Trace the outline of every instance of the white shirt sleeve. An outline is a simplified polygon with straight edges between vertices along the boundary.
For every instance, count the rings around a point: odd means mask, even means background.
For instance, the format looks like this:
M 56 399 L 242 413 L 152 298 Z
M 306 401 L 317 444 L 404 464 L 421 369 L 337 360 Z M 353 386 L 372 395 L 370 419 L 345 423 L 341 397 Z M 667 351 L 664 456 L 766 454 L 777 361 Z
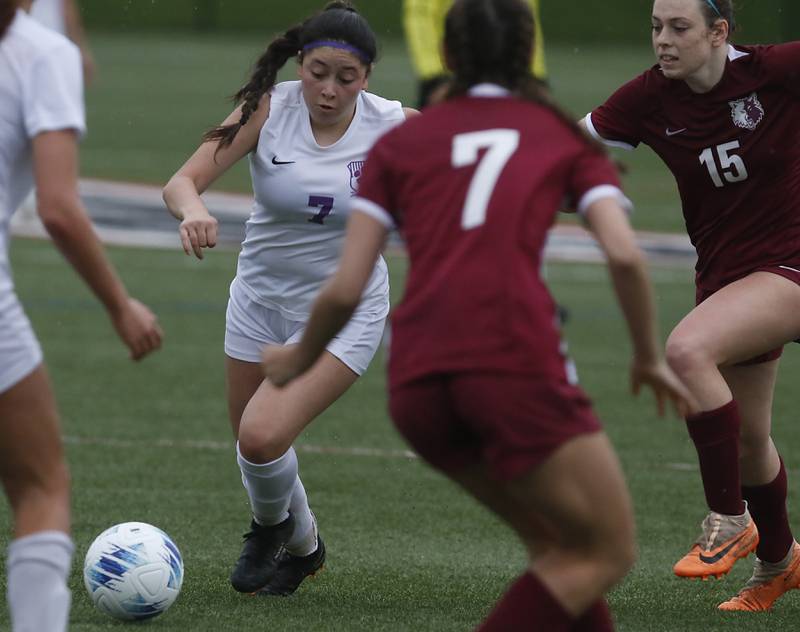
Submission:
M 351 208 L 353 212 L 361 212 L 371 217 L 384 226 L 387 230 L 391 230 L 397 228 L 394 220 L 390 214 L 379 205 L 367 199 L 356 196 L 351 199 Z
M 23 82 L 26 133 L 30 139 L 42 132 L 73 129 L 82 137 L 86 131 L 82 70 L 80 54 L 76 46 L 66 41 L 61 44 L 52 47 L 38 58 L 33 65 L 30 73 Z
M 594 126 L 591 113 L 589 113 L 583 119 L 586 129 L 591 137 L 608 147 L 615 147 L 631 151 L 636 149 L 636 147 L 628 143 L 621 141 L 608 140 L 602 137 Z
M 581 198 L 577 206 L 577 211 L 580 215 L 584 215 L 589 206 L 590 206 L 600 199 L 608 197 L 614 199 L 623 209 L 628 215 L 632 214 L 634 206 L 631 200 L 625 196 L 621 189 L 613 185 L 600 185 L 594 187 L 585 193 Z

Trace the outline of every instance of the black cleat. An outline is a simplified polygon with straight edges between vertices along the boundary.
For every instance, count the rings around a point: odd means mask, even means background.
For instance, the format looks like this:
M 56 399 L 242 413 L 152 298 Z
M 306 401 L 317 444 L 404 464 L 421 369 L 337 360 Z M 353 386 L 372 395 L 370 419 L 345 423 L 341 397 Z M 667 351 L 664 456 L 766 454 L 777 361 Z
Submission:
M 277 525 L 265 526 L 259 525 L 255 520 L 251 520 L 251 530 L 243 536 L 245 540 L 241 554 L 231 574 L 230 580 L 231 584 L 236 591 L 246 593 L 253 593 L 266 586 L 275 573 L 285 544 L 292 534 L 294 527 L 294 518 L 290 515 L 287 519 Z
M 318 535 L 318 545 L 316 550 L 307 556 L 294 556 L 284 549 L 280 556 L 277 569 L 272 577 L 264 587 L 256 592 L 260 595 L 267 595 L 288 596 L 294 593 L 306 577 L 313 576 L 322 569 L 326 555 L 325 547 L 322 539 Z

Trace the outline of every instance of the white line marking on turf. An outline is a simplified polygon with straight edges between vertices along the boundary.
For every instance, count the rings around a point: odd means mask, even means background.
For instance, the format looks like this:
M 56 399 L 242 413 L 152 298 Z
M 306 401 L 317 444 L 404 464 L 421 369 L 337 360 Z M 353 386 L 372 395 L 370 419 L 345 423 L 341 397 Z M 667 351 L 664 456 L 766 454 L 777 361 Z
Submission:
M 666 463 L 665 466 L 668 469 L 680 471 L 696 471 L 699 469 L 697 464 L 693 463 L 673 462 L 671 463 Z
M 156 448 L 225 451 L 234 451 L 234 442 L 209 440 L 177 440 L 171 439 L 139 440 L 92 437 L 82 437 L 66 435 L 62 437 L 65 444 L 80 446 L 97 446 L 121 448 Z M 369 447 L 347 447 L 325 446 L 310 444 L 295 444 L 295 450 L 301 453 L 393 459 L 405 459 L 414 460 L 418 459 L 418 455 L 410 450 L 373 448 Z M 692 472 L 698 470 L 697 463 L 673 462 L 663 464 L 665 468 L 670 470 Z
M 334 455 L 357 456 L 385 458 L 417 459 L 418 455 L 412 451 L 408 450 L 389 450 L 377 448 L 360 447 L 341 448 L 329 446 L 317 446 L 309 444 L 295 445 L 295 450 L 304 453 L 329 454 Z
M 184 440 L 162 439 L 147 441 L 92 437 L 63 436 L 64 444 L 81 446 L 96 445 L 105 447 L 126 448 L 141 448 L 196 449 L 222 451 L 234 451 L 233 442 L 206 440 Z M 398 459 L 418 459 L 417 455 L 413 451 L 407 450 L 360 447 L 347 447 L 321 446 L 310 444 L 298 444 L 294 446 L 297 452 L 318 454 L 383 458 Z
M 156 448 L 225 451 L 233 452 L 234 448 L 233 442 L 209 440 L 176 440 L 172 439 L 140 440 L 92 437 L 82 437 L 67 435 L 62 437 L 65 444 L 80 446 L 98 446 L 120 448 Z M 310 444 L 295 444 L 295 451 L 302 453 L 341 456 L 370 457 L 388 459 L 403 459 L 414 460 L 418 459 L 418 455 L 410 450 L 373 448 L 369 447 L 347 447 L 325 446 Z M 694 463 L 676 462 L 669 462 L 664 464 L 664 468 L 677 471 L 693 472 L 698 470 L 698 465 Z

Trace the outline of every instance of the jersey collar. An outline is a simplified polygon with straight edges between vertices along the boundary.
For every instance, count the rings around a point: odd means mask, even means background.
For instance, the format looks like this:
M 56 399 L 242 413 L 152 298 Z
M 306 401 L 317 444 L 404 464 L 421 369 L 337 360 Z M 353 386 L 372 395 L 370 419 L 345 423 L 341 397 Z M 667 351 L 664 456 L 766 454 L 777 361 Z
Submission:
M 744 51 L 740 51 L 734 48 L 730 43 L 728 46 L 728 54 L 727 56 L 729 61 L 733 61 L 742 57 L 750 55 Z
M 509 90 L 499 85 L 491 83 L 481 83 L 473 85 L 469 90 L 468 95 L 476 97 L 505 97 L 511 94 Z

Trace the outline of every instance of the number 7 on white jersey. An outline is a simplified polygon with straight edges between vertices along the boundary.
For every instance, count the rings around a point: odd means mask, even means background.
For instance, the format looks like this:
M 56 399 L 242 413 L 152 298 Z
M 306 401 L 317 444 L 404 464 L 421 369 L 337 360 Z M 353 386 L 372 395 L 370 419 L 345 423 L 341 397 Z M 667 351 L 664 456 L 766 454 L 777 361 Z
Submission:
M 485 222 L 487 207 L 501 172 L 519 145 L 519 131 L 512 129 L 493 129 L 482 131 L 465 133 L 454 136 L 452 148 L 452 166 L 457 168 L 475 164 L 478 160 L 478 151 L 487 148 L 476 169 L 469 186 L 462 214 L 461 226 L 465 231 L 480 226 Z

